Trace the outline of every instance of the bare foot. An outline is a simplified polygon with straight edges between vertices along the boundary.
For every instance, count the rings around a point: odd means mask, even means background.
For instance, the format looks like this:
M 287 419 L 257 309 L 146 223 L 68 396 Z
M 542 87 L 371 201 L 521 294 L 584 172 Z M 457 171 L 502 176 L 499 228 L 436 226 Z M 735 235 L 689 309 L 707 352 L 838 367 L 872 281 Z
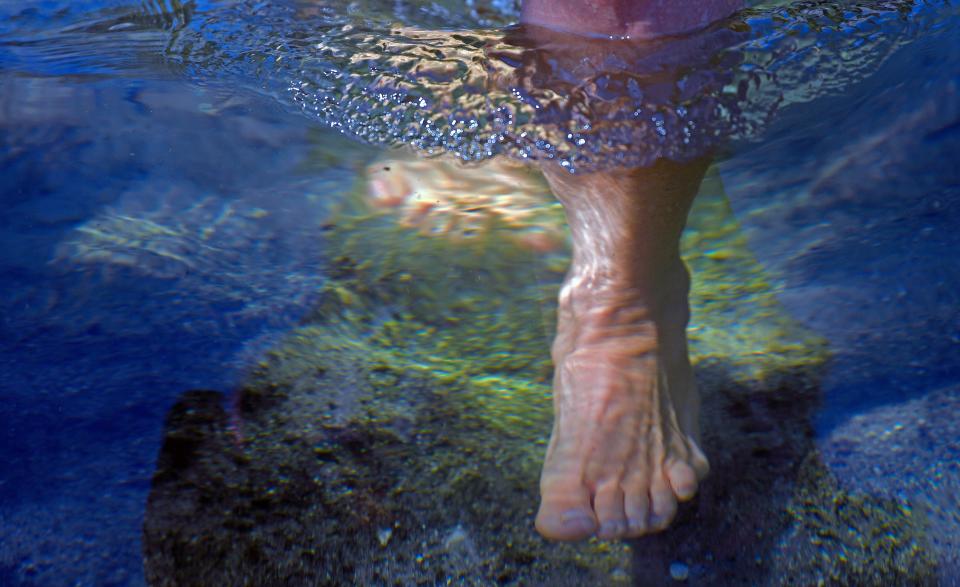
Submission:
M 578 540 L 595 533 L 603 539 L 637 536 L 665 528 L 676 514 L 677 502 L 690 499 L 710 467 L 697 444 L 699 433 L 697 418 L 699 406 L 683 338 L 683 321 L 656 320 L 645 301 L 631 298 L 630 292 L 616 292 L 578 301 L 564 300 L 553 354 L 556 367 L 554 385 L 556 420 L 541 479 L 542 500 L 536 526 L 545 537 L 562 540 Z M 686 304 L 685 290 L 675 291 L 677 304 Z
M 546 538 L 577 541 L 595 533 L 602 539 L 633 537 L 664 529 L 675 516 L 678 501 L 690 500 L 710 468 L 699 446 L 699 402 L 687 354 L 686 337 L 688 276 L 678 254 L 679 235 L 705 165 L 699 163 L 684 165 L 661 163 L 651 169 L 569 176 L 562 171 L 547 172 L 554 191 L 564 204 L 574 239 L 574 260 L 561 294 L 557 336 L 553 347 L 555 424 L 541 478 L 541 504 L 536 521 L 537 528 Z

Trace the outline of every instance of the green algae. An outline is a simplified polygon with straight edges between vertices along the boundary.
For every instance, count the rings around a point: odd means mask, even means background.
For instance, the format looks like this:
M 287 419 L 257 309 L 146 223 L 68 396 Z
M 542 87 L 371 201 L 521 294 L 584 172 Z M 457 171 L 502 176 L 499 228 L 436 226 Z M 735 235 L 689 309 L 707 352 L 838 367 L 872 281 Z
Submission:
M 784 576 L 808 576 L 810 584 L 879 586 L 896 585 L 936 585 L 936 561 L 927 542 L 925 517 L 906 502 L 847 490 L 841 487 L 815 454 L 811 454 L 801 466 L 796 493 L 788 510 L 794 521 L 794 530 L 799 536 L 795 553 L 784 566 Z
M 681 244 L 682 255 L 692 274 L 690 298 L 691 320 L 688 330 L 691 358 L 694 365 L 702 361 L 717 360 L 732 368 L 737 379 L 744 382 L 762 380 L 778 372 L 801 366 L 816 367 L 823 364 L 828 356 L 825 341 L 788 316 L 776 298 L 775 282 L 750 251 L 745 237 L 732 213 L 717 168 L 712 168 L 705 178 L 692 211 Z

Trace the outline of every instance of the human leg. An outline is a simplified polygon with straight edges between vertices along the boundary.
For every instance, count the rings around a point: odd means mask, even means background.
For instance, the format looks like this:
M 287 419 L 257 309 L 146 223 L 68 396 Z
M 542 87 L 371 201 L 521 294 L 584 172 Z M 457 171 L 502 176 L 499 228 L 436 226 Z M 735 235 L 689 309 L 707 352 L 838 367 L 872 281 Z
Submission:
M 606 539 L 640 535 L 665 528 L 676 513 L 677 502 L 691 498 L 710 467 L 699 446 L 698 401 L 686 348 L 688 276 L 679 255 L 679 241 L 689 207 L 705 171 L 706 160 L 685 164 L 662 161 L 649 168 L 573 175 L 554 166 L 544 169 L 555 194 L 564 205 L 574 242 L 573 261 L 560 295 L 557 337 L 553 343 L 555 424 L 541 478 L 541 504 L 536 527 L 547 538 L 576 541 L 595 533 Z
M 683 33 L 701 28 L 713 22 L 729 16 L 744 5 L 743 0 L 698 0 L 694 3 L 674 0 L 526 0 L 523 4 L 523 22 L 565 32 L 604 37 L 621 37 L 639 40 Z

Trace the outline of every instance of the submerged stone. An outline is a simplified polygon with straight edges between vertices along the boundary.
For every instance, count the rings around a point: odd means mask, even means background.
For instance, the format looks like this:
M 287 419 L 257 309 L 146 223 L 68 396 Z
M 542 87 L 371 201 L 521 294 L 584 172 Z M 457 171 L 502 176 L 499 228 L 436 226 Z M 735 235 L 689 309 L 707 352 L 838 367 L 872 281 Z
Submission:
M 689 576 L 689 567 L 682 563 L 676 562 L 678 563 L 672 563 L 669 568 L 671 578 L 677 581 L 686 581 Z
M 350 585 L 359 584 L 436 585 L 552 585 L 659 584 L 672 581 L 671 560 L 704 561 L 695 571 L 698 584 L 779 584 L 788 577 L 809 585 L 821 577 L 880 579 L 913 585 L 930 576 L 923 521 L 898 504 L 844 492 L 824 474 L 813 445 L 811 419 L 819 400 L 819 373 L 827 357 L 823 344 L 781 313 L 763 272 L 747 251 L 714 183 L 708 181 L 685 241 L 685 255 L 693 270 L 694 358 L 703 401 L 704 441 L 714 472 L 667 532 L 633 542 L 546 543 L 533 529 L 539 470 L 552 422 L 549 351 L 560 274 L 556 262 L 502 237 L 507 225 L 470 239 L 447 240 L 399 225 L 392 215 L 351 202 L 327 221 L 325 235 L 333 266 L 312 313 L 264 356 L 226 410 L 217 394 L 191 391 L 172 409 L 148 505 L 144 536 L 147 576 L 152 584 Z M 810 539 L 820 532 L 844 532 L 851 522 L 862 537 L 823 542 L 831 565 L 810 558 Z M 875 545 L 877 528 L 885 528 L 894 539 Z

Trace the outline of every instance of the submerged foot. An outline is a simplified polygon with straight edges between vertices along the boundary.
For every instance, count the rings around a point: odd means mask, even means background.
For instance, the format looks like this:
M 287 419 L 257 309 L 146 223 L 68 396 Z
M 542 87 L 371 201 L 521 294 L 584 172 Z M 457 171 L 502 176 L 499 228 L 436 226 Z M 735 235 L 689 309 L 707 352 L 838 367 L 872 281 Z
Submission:
M 683 163 L 660 160 L 650 167 L 572 174 L 550 165 L 542 167 L 552 190 L 564 207 L 573 242 L 573 261 L 560 294 L 557 333 L 553 348 L 555 424 L 541 477 L 541 503 L 536 520 L 537 529 L 548 539 L 579 540 L 595 533 L 602 539 L 633 537 L 664 529 L 674 518 L 678 502 L 692 498 L 709 468 L 699 443 L 699 403 L 686 346 L 689 276 L 680 258 L 679 244 L 686 217 L 707 167 L 706 158 Z
M 685 335 L 686 289 L 673 296 L 680 307 L 654 317 L 646 302 L 631 297 L 629 292 L 598 296 L 593 291 L 586 301 L 573 302 L 570 295 L 562 295 L 558 335 L 553 349 L 555 366 L 554 393 L 556 420 L 541 478 L 541 504 L 536 520 L 537 529 L 548 539 L 578 540 L 594 534 L 603 539 L 634 537 L 664 529 L 675 516 L 678 501 L 690 500 L 710 468 L 698 444 L 698 401 L 686 352 Z

